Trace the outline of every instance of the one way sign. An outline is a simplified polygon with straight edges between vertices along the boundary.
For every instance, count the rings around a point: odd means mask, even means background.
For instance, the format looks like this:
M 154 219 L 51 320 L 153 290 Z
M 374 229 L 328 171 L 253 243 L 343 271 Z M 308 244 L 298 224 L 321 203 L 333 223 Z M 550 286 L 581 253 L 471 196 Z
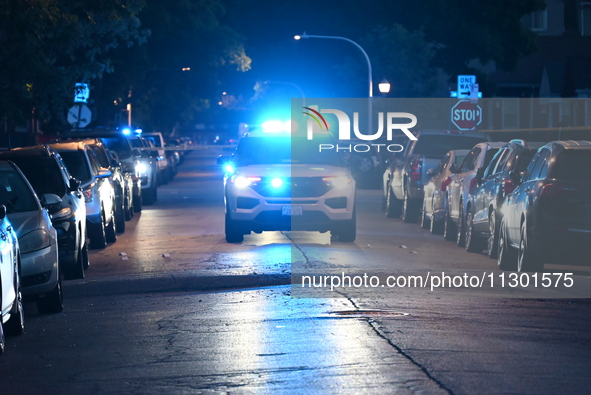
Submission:
M 457 86 L 457 90 L 458 98 L 469 98 L 472 90 L 472 85 L 476 83 L 476 75 L 458 75 Z

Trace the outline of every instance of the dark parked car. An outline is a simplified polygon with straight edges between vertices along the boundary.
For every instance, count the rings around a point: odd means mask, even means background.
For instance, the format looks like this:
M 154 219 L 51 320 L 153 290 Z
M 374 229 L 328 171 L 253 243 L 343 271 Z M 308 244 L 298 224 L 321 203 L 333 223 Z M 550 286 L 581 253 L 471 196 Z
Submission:
M 80 181 L 72 177 L 58 152 L 54 151 L 46 145 L 41 146 L 26 147 L 0 153 L 0 159 L 13 161 L 25 175 L 35 191 L 38 197 L 42 199 L 45 194 L 55 194 L 62 200 L 57 204 L 45 205 L 51 216 L 53 225 L 57 231 L 60 267 L 65 279 L 75 279 L 84 278 L 84 271 L 89 265 L 86 223 L 86 207 L 84 197 L 80 188 Z
M 138 175 L 141 183 L 142 193 L 142 202 L 147 205 L 153 204 L 157 201 L 158 195 L 157 189 L 159 185 L 158 175 L 159 171 L 158 160 L 158 153 L 152 141 L 144 138 L 137 134 L 129 134 L 128 138 L 132 146 L 140 150 L 141 154 L 136 165 L 136 172 Z
M 477 177 L 478 186 L 470 193 L 468 205 L 471 210 L 467 213 L 471 218 L 467 221 L 466 248 L 473 252 L 479 252 L 486 247 L 489 257 L 496 258 L 498 250 L 499 227 L 503 217 L 501 208 L 505 197 L 516 187 L 510 177 L 511 171 L 522 175 L 536 152 L 544 143 L 538 142 L 526 142 L 522 140 L 513 140 L 501 148 L 486 168 L 479 170 Z
M 536 153 L 520 181 L 518 172 L 511 173 L 512 180 L 519 185 L 506 198 L 502 208 L 504 215 L 500 228 L 498 262 L 500 268 L 506 270 L 517 270 L 521 272 L 541 271 L 546 263 L 557 263 L 588 264 L 591 250 L 591 141 L 555 141 L 542 146 Z

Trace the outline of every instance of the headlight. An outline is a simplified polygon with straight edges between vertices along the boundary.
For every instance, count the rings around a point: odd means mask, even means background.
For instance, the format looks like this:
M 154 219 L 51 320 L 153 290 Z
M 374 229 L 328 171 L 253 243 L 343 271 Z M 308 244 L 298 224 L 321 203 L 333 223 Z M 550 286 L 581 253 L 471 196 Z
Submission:
M 329 186 L 340 189 L 348 186 L 354 181 L 348 176 L 335 176 L 333 177 L 324 177 L 323 179 L 327 184 Z
M 51 215 L 52 220 L 54 220 L 71 217 L 73 211 L 72 210 L 70 207 L 65 207 L 56 212 L 52 214 Z
M 245 188 L 249 186 L 254 183 L 261 181 L 261 178 L 257 177 L 250 177 L 238 176 L 236 177 L 232 177 L 231 182 L 238 188 Z
M 138 163 L 137 165 L 136 163 L 135 169 L 136 173 L 142 174 L 143 175 L 147 173 L 148 168 L 146 164 L 144 163 Z
M 25 253 L 34 251 L 42 249 L 50 245 L 50 236 L 45 230 L 41 229 L 37 229 L 23 236 L 18 239 L 21 251 Z

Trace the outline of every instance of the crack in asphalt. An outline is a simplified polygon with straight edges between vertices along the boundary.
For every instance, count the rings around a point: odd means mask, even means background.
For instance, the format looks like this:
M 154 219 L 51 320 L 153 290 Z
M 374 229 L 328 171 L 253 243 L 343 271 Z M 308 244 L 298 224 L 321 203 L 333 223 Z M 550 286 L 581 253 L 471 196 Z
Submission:
M 422 371 L 426 376 L 430 380 L 443 390 L 450 394 L 454 394 L 455 393 L 442 382 L 432 375 L 430 371 L 426 367 L 416 360 L 410 355 L 404 351 L 401 347 L 397 345 L 383 333 L 379 329 L 375 320 L 371 318 L 360 318 L 367 323 L 377 336 L 386 341 L 390 346 L 411 363 Z M 295 247 L 303 256 L 307 264 L 311 264 L 304 250 L 291 238 L 286 234 L 284 234 L 292 243 Z M 351 305 L 357 310 L 361 310 L 356 302 L 346 294 L 337 290 L 333 291 L 339 294 L 348 300 Z

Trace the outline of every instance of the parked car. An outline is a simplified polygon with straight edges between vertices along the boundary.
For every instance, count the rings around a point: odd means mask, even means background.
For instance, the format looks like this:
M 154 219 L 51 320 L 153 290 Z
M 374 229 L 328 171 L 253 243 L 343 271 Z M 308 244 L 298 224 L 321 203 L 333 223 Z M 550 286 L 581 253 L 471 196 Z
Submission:
M 140 152 L 134 150 L 129 141 L 126 134 L 121 130 L 106 129 L 98 128 L 98 129 L 78 131 L 64 134 L 64 137 L 81 139 L 84 138 L 101 138 L 110 150 L 116 153 L 118 158 L 121 163 L 121 169 L 124 174 L 127 173 L 131 176 L 132 182 L 132 191 L 133 195 L 132 202 L 134 212 L 141 212 L 142 208 L 141 183 L 138 175 L 136 171 L 137 160 L 140 156 Z
M 0 353 L 5 352 L 5 335 L 21 335 L 24 331 L 24 315 L 20 277 L 21 263 L 19 243 L 14 229 L 6 215 L 7 211 L 6 206 L 0 205 L 0 255 L 2 264 L 0 267 Z
M 151 132 L 147 133 L 142 133 L 142 137 L 143 137 L 152 141 L 158 152 L 158 157 L 159 175 L 158 177 L 161 183 L 164 184 L 168 183 L 173 177 L 172 173 L 173 171 L 169 163 L 165 148 L 165 143 L 163 135 L 159 132 Z
M 466 220 L 466 247 L 468 251 L 476 252 L 486 248 L 488 256 L 493 259 L 497 257 L 498 247 L 499 229 L 503 216 L 501 208 L 505 198 L 516 186 L 510 178 L 511 172 L 517 172 L 521 178 L 535 152 L 546 143 L 536 142 L 526 142 L 522 140 L 513 140 L 501 148 L 486 168 L 481 168 L 477 173 L 477 187 L 470 193 L 468 203 L 470 220 Z
M 427 175 L 431 177 L 424 187 L 424 195 L 421 219 L 421 224 L 424 229 L 429 226 L 431 233 L 438 234 L 443 234 L 443 226 L 446 203 L 446 189 L 451 181 L 451 175 L 458 171 L 460 165 L 470 150 L 450 150 L 444 157 L 436 167 L 427 171 Z
M 383 197 L 385 204 L 385 209 L 387 217 L 394 217 L 400 215 L 405 222 L 413 222 L 418 219 L 424 196 L 423 187 L 430 177 L 426 174 L 428 170 L 434 168 L 449 151 L 455 149 L 471 149 L 475 144 L 489 140 L 486 136 L 476 132 L 426 131 L 417 133 L 417 140 L 408 140 L 404 151 L 391 155 L 387 162 L 387 166 L 383 175 Z
M 115 242 L 117 238 L 115 215 L 115 190 L 109 179 L 111 171 L 101 167 L 98 159 L 92 149 L 83 142 L 74 142 L 51 143 L 50 147 L 60 153 L 68 169 L 74 177 L 80 180 L 86 204 L 87 233 L 90 240 L 90 247 L 96 249 L 105 248 L 108 242 Z
M 117 232 L 121 233 L 125 232 L 126 222 L 133 217 L 133 181 L 131 172 L 123 172 L 121 163 L 117 154 L 109 149 L 101 138 L 87 138 L 78 140 L 88 145 L 94 152 L 99 161 L 101 167 L 109 169 L 111 173 L 110 179 L 115 189 L 115 215 Z
M 446 189 L 446 206 L 444 218 L 444 235 L 447 240 L 455 240 L 460 247 L 465 245 L 466 213 L 471 209 L 467 206 L 469 193 L 476 187 L 477 183 L 476 174 L 478 170 L 487 166 L 494 156 L 505 143 L 503 142 L 483 142 L 475 145 L 466 156 L 460 166 L 457 173 L 451 175 L 451 180 Z
M 46 145 L 25 147 L 3 152 L 0 152 L 0 159 L 13 161 L 20 169 L 27 178 L 35 192 L 49 212 L 53 226 L 57 229 L 60 270 L 65 279 L 79 279 L 84 278 L 84 271 L 89 265 L 88 249 L 86 225 L 86 207 L 80 181 L 72 177 L 58 152 Z M 50 204 L 43 200 L 46 194 L 56 194 L 60 199 L 58 203 Z
M 6 209 L 6 214 L 16 233 L 20 250 L 20 281 L 23 296 L 36 299 L 39 313 L 54 313 L 63 311 L 63 302 L 56 230 L 53 226 L 47 210 L 42 207 L 32 187 L 24 175 L 12 161 L 0 161 L 0 202 Z M 48 193 L 41 197 L 48 204 L 56 204 L 61 200 L 57 195 Z
M 521 180 L 517 171 L 511 173 L 512 180 L 519 185 L 506 198 L 502 208 L 504 215 L 500 228 L 498 262 L 500 268 L 504 270 L 516 270 L 520 272 L 542 271 L 545 263 L 588 264 L 591 251 L 591 171 L 591 141 L 554 141 L 543 146 L 535 153 Z
M 227 242 L 242 242 L 244 235 L 253 231 L 259 233 L 264 231 L 301 230 L 326 232 L 330 231 L 335 240 L 343 242 L 352 242 L 356 239 L 355 181 L 338 152 L 318 152 L 318 143 L 337 144 L 330 134 L 315 136 L 314 141 L 282 134 L 268 136 L 263 133 L 254 132 L 240 139 L 236 152 L 232 157 L 223 156 L 218 159 L 218 163 L 229 168 L 224 180 L 224 198 L 226 207 L 225 228 Z
M 147 205 L 153 204 L 157 201 L 158 195 L 158 174 L 159 170 L 158 163 L 158 153 L 154 146 L 152 141 L 144 138 L 136 134 L 129 134 L 128 138 L 132 146 L 140 150 L 140 156 L 137 160 L 136 171 L 140 179 L 142 192 L 142 202 Z

